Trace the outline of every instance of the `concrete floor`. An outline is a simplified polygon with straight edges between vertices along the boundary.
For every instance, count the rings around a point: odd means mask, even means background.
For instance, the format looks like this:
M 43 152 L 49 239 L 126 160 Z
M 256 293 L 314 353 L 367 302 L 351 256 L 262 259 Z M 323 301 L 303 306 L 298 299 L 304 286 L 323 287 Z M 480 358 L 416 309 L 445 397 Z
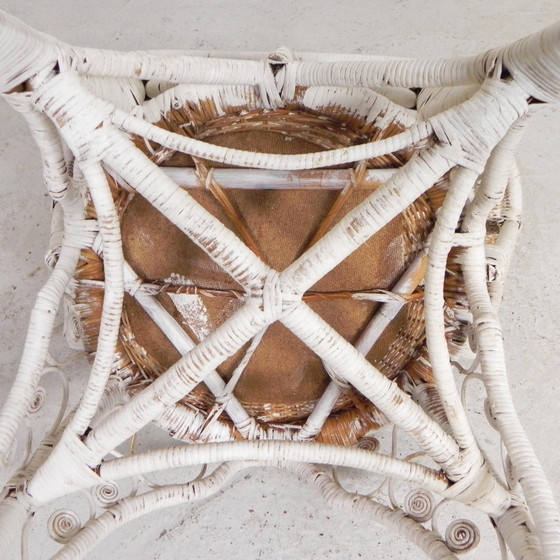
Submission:
M 430 2 L 403 0 L 390 3 L 361 0 L 254 1 L 220 2 L 121 0 L 35 2 L 31 0 L 3 0 L 1 7 L 31 25 L 70 43 L 117 49 L 273 50 L 281 44 L 300 51 L 363 52 L 401 56 L 430 57 L 468 55 L 518 38 L 560 19 L 560 6 L 556 0 L 512 0 L 504 2 L 441 0 Z M 205 558 L 212 559 L 293 558 L 363 559 L 380 558 L 419 558 L 419 553 L 389 532 L 325 507 L 320 497 L 293 477 L 282 474 L 255 471 L 241 479 L 232 489 L 194 507 L 176 508 L 132 523 L 92 553 L 89 558 Z M 559 171 L 560 112 L 557 107 L 543 107 L 533 120 L 521 146 L 519 159 L 525 185 L 525 222 L 501 313 L 509 359 L 511 388 L 520 415 L 556 493 L 560 498 L 560 431 L 556 425 L 560 415 L 559 342 L 560 327 L 558 286 L 560 277 L 560 203 L 556 188 Z M 42 261 L 49 230 L 49 203 L 43 189 L 37 154 L 22 119 L 0 103 L 0 207 L 3 211 L 0 259 L 0 308 L 2 349 L 0 353 L 0 395 L 6 392 L 20 355 L 32 298 L 47 276 Z M 48 557 L 49 548 L 38 529 L 31 558 L 41 560 Z M 76 389 L 84 372 L 73 372 L 73 384 Z M 475 558 L 494 558 L 479 548 Z

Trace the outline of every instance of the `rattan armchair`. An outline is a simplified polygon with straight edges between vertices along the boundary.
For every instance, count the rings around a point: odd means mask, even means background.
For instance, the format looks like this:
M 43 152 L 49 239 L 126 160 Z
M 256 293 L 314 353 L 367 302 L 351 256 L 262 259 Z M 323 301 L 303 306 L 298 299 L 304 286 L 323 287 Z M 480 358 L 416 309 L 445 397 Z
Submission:
M 52 232 L 46 261 L 53 271 L 33 306 L 21 365 L 0 415 L 0 455 L 9 478 L 0 503 L 0 550 L 9 550 L 24 532 L 35 511 L 70 493 L 85 491 L 92 505 L 89 520 L 62 508 L 48 516 L 49 533 L 63 545 L 54 558 L 81 558 L 109 534 L 140 515 L 214 495 L 241 472 L 256 465 L 286 469 L 317 487 L 329 503 L 393 528 L 431 558 L 450 558 L 475 549 L 481 534 L 472 519 L 454 519 L 443 528 L 440 513 L 450 502 L 488 516 L 496 530 L 497 552 L 517 558 L 560 558 L 560 517 L 543 472 L 516 415 L 509 390 L 497 312 L 519 226 L 521 184 L 514 153 L 535 104 L 556 102 L 560 89 L 560 27 L 556 25 L 516 43 L 468 58 L 432 61 L 351 55 L 295 54 L 284 48 L 269 54 L 198 56 L 194 53 L 116 52 L 74 47 L 37 33 L 9 16 L 0 15 L 0 83 L 6 101 L 26 118 L 43 159 L 45 182 L 53 202 Z M 66 411 L 66 402 L 42 442 L 21 455 L 13 444 L 42 403 L 41 376 L 65 369 L 50 358 L 49 345 L 57 312 L 63 313 L 69 346 L 88 354 L 92 365 L 77 408 Z M 502 464 L 495 464 L 480 447 L 466 401 L 469 384 L 484 386 L 488 429 L 496 431 L 503 445 Z M 140 452 L 136 443 L 146 425 L 153 423 L 177 440 L 175 445 Z M 192 466 L 206 468 L 196 479 L 163 485 L 150 482 L 149 473 Z M 363 470 L 368 492 L 348 492 L 339 472 L 344 468 Z

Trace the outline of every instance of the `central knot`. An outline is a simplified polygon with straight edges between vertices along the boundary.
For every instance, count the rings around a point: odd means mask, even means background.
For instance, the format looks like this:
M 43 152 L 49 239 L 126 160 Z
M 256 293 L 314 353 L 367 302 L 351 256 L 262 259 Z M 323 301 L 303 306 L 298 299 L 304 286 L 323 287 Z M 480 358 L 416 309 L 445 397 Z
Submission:
M 265 280 L 262 291 L 262 309 L 269 324 L 273 323 L 280 318 L 283 310 L 283 294 L 280 279 L 280 275 L 277 271 L 270 269 Z
M 263 72 L 260 84 L 261 96 L 264 102 L 272 109 L 283 107 L 286 100 L 291 99 L 295 93 L 295 83 L 293 79 L 286 79 L 292 76 L 293 72 L 291 71 L 292 65 L 290 64 L 294 59 L 294 54 L 288 49 L 283 47 L 270 54 L 264 59 Z

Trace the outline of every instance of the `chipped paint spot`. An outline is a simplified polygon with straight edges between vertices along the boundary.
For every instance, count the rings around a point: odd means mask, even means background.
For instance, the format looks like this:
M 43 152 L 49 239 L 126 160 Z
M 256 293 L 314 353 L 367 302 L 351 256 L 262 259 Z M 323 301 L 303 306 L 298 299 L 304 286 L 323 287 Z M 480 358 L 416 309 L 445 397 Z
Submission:
M 206 307 L 201 297 L 197 295 L 183 294 L 171 294 L 170 292 L 169 296 L 180 313 L 199 340 L 202 340 L 208 336 L 212 330 L 209 315 Z

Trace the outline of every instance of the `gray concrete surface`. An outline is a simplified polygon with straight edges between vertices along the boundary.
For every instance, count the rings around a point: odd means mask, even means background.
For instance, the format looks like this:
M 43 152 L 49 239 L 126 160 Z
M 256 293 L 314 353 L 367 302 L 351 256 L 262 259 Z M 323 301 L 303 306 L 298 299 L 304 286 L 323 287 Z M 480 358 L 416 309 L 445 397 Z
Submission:
M 271 50 L 283 44 L 294 50 L 356 52 L 437 57 L 469 54 L 513 40 L 560 19 L 560 6 L 556 0 L 514 0 L 503 2 L 441 0 L 430 2 L 407 0 L 385 2 L 361 0 L 245 1 L 99 0 L 95 2 L 64 0 L 41 2 L 29 0 L 4 0 L 0 7 L 37 28 L 72 43 L 117 49 L 150 48 L 172 49 Z M 90 554 L 92 559 L 119 558 L 297 559 L 418 558 L 420 554 L 386 530 L 325 507 L 321 498 L 295 478 L 284 474 L 253 471 L 226 492 L 193 507 L 174 508 L 132 523 Z M 534 118 L 521 146 L 519 159 L 525 185 L 525 222 L 501 313 L 509 359 L 511 389 L 522 419 L 556 493 L 560 498 L 560 416 L 559 298 L 560 258 L 557 179 L 560 174 L 557 143 L 560 139 L 560 112 L 557 107 L 545 107 Z M 47 276 L 42 262 L 49 231 L 49 203 L 43 189 L 37 153 L 21 118 L 0 103 L 0 206 L 2 213 L 0 264 L 0 395 L 5 393 L 19 359 L 32 298 Z M 31 558 L 43 560 L 51 549 L 37 530 Z M 84 372 L 72 372 L 74 389 L 78 386 Z M 488 558 L 482 548 L 473 557 Z

